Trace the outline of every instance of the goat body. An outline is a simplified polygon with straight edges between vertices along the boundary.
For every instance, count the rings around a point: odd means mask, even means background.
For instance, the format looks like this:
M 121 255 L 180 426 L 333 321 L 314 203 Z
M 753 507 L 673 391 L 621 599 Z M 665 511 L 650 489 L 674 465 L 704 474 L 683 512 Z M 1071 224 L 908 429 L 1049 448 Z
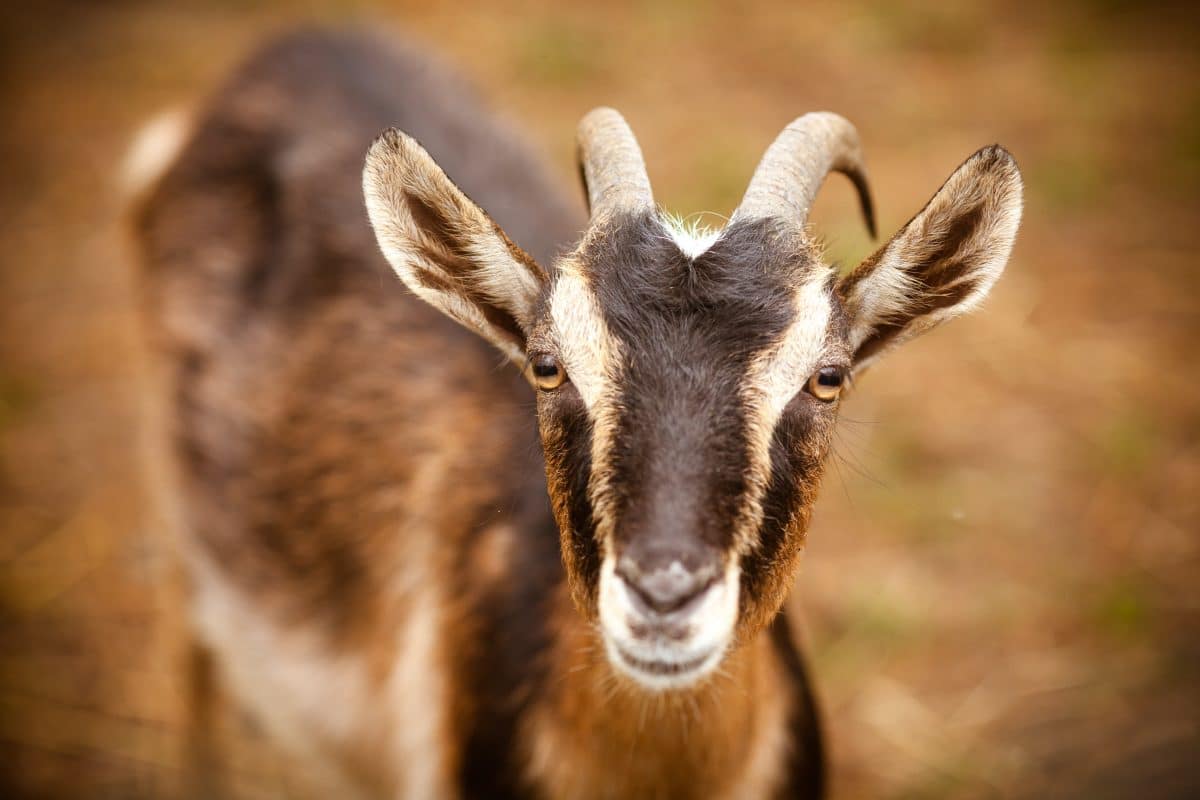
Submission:
M 388 125 L 399 125 L 422 142 L 467 193 L 543 264 L 576 239 L 584 221 L 533 155 L 481 108 L 470 92 L 421 54 L 361 35 L 301 33 L 273 43 L 242 68 L 201 114 L 180 153 L 143 201 L 137 220 L 151 330 L 160 351 L 167 398 L 167 439 L 179 490 L 178 514 L 196 636 L 212 653 L 233 694 L 289 749 L 320 768 L 329 784 L 363 793 L 421 797 L 482 796 L 738 796 L 820 785 L 820 756 L 802 668 L 783 622 L 729 667 L 731 678 L 680 696 L 638 695 L 609 673 L 587 627 L 571 609 L 526 382 L 515 372 L 497 369 L 496 351 L 408 293 L 382 258 L 363 211 L 359 178 L 365 146 Z

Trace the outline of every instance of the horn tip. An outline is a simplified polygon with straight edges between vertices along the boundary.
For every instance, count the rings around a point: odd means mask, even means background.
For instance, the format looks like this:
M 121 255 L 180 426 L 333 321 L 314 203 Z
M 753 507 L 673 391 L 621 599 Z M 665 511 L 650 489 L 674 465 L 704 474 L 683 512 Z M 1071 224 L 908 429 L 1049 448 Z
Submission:
M 581 129 L 613 122 L 624 122 L 623 116 L 614 108 L 602 105 L 594 108 L 589 111 L 581 118 L 580 125 Z

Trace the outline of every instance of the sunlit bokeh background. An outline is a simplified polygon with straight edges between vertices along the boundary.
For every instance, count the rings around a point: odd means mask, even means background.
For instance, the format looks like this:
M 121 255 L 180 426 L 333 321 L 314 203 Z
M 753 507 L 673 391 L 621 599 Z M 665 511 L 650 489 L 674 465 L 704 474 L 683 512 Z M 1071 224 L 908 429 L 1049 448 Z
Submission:
M 0 10 L 0 784 L 11 796 L 154 797 L 169 795 L 179 769 L 180 679 L 167 652 L 177 621 L 159 523 L 150 507 L 140 434 L 145 410 L 144 359 L 117 173 L 132 136 L 154 113 L 195 106 L 266 35 L 306 21 L 391 28 L 456 65 L 573 180 L 573 125 L 598 103 L 621 108 L 640 137 L 659 201 L 673 212 L 729 214 L 765 146 L 789 120 L 805 110 L 834 109 L 856 122 L 864 142 L 884 232 L 900 227 L 969 153 L 996 140 L 1013 150 L 1026 176 L 1026 216 L 1010 267 L 982 311 L 902 348 L 866 376 L 847 405 L 796 593 L 828 730 L 838 798 L 1200 797 L 1200 262 L 1200 17 L 1193 4 L 1087 3 L 889 3 L 549 2 L 65 3 L 54 0 Z M 287 796 L 291 771 L 236 715 L 227 723 L 237 790 L 244 797 Z M 871 251 L 847 183 L 833 178 L 812 216 L 830 257 L 848 268 Z

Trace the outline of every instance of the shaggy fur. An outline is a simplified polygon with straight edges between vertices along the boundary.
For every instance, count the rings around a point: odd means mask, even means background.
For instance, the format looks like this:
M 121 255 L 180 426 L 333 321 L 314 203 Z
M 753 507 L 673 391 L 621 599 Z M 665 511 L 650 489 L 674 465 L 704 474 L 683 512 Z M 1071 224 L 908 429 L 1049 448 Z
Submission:
M 809 376 L 824 366 L 850 371 L 885 348 L 973 305 L 994 281 L 1008 254 L 1019 213 L 1019 178 L 1008 154 L 995 147 L 974 156 L 890 243 L 839 284 L 792 217 L 747 212 L 699 247 L 680 247 L 631 162 L 637 146 L 615 111 L 590 116 L 584 168 L 596 213 L 591 226 L 546 176 L 542 165 L 458 83 L 423 55 L 364 36 L 305 32 L 276 41 L 244 66 L 203 110 L 170 167 L 142 195 L 136 218 L 148 323 L 161 356 L 167 429 L 197 639 L 233 695 L 338 796 L 471 797 L 818 797 L 823 787 L 822 747 L 812 697 L 792 632 L 780 614 L 803 547 L 838 407 L 805 391 Z M 601 569 L 621 557 L 647 565 L 660 557 L 719 566 L 738 580 L 735 635 L 715 674 L 689 687 L 657 692 L 615 671 L 596 627 Z M 568 374 L 561 388 L 537 392 L 496 350 L 521 367 L 552 356 Z M 607 150 L 595 131 L 619 134 Z

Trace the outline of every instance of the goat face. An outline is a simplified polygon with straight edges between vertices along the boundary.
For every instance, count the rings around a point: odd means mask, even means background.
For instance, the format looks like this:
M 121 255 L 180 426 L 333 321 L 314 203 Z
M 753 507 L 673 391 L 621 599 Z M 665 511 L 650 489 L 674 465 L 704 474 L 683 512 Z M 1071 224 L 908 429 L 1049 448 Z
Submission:
M 649 689 L 688 687 L 715 669 L 732 646 L 751 638 L 780 610 L 794 574 L 833 430 L 841 388 L 857 370 L 887 348 L 971 307 L 989 291 L 1008 257 L 1020 215 L 1021 181 L 1011 157 L 999 147 L 985 148 L 962 165 L 922 211 L 862 266 L 843 278 L 822 262 L 804 232 L 803 218 L 822 177 L 833 168 L 854 178 L 870 221 L 870 205 L 852 127 L 832 114 L 802 116 L 771 146 L 731 224 L 701 241 L 690 238 L 655 209 L 633 135 L 614 111 L 598 110 L 581 125 L 581 157 L 593 218 L 579 245 L 547 274 L 451 183 L 416 142 L 390 130 L 372 146 L 363 178 L 369 215 L 387 259 L 415 293 L 495 343 L 519 365 L 534 386 L 549 487 L 572 596 L 584 617 L 598 621 L 612 665 Z
M 569 379 L 556 386 L 558 374 L 537 393 L 552 494 L 558 501 L 565 548 L 582 607 L 597 610 L 613 659 L 651 683 L 668 685 L 718 664 L 738 621 L 755 628 L 778 607 L 800 545 L 835 414 L 837 386 L 819 386 L 820 397 L 806 389 L 811 375 L 822 375 L 828 384 L 840 383 L 851 367 L 846 322 L 832 290 L 831 271 L 812 256 L 802 237 L 778 232 L 761 220 L 735 223 L 704 251 L 687 255 L 655 212 L 615 216 L 591 233 L 573 255 L 561 261 L 529 343 L 531 370 L 561 370 Z

